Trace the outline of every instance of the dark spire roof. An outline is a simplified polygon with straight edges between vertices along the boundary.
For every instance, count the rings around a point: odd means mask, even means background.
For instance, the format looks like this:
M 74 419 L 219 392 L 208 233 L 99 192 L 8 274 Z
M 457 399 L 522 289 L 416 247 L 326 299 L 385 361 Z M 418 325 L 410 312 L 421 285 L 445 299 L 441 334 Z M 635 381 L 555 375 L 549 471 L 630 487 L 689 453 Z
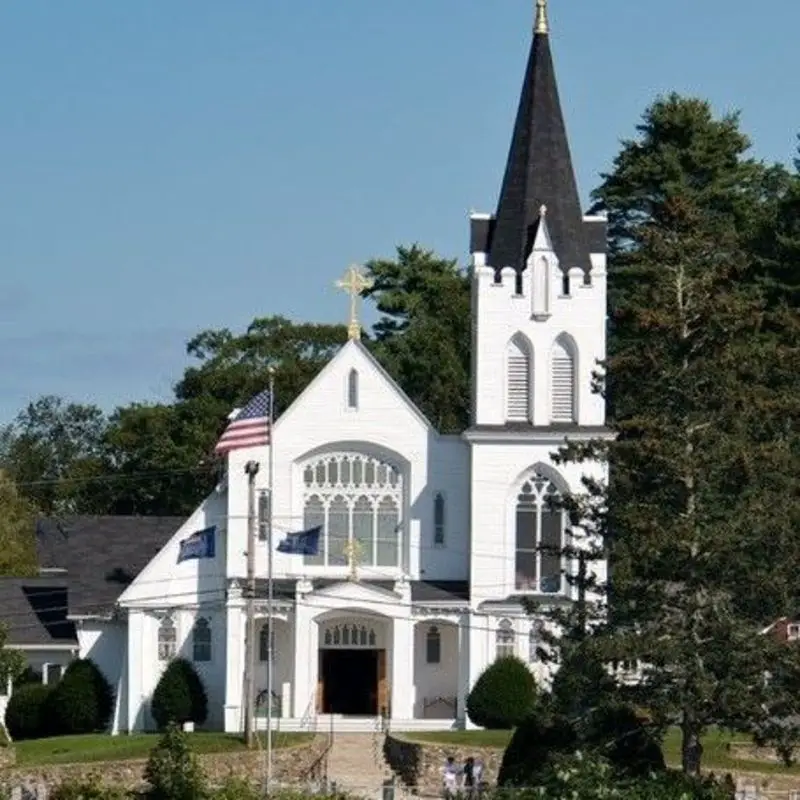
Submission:
M 546 207 L 547 228 L 562 269 L 582 268 L 587 276 L 591 267 L 581 208 L 559 96 L 549 41 L 545 4 L 540 1 L 537 5 L 537 21 L 523 85 L 504 178 L 490 239 L 488 263 L 498 270 L 508 265 L 522 272 L 532 248 L 540 217 L 542 205 Z

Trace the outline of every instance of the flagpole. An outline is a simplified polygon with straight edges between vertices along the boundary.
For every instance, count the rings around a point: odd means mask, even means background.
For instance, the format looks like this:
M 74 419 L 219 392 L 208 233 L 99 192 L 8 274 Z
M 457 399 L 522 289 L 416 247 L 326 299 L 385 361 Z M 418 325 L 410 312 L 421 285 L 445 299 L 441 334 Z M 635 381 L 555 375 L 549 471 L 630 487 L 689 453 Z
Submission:
M 273 432 L 274 414 L 274 367 L 269 367 L 269 422 L 268 485 L 269 500 L 267 537 L 268 557 L 267 595 L 268 609 L 267 608 L 269 639 L 268 643 L 269 653 L 267 684 L 267 694 L 268 698 L 267 711 L 266 754 L 267 759 L 266 780 L 266 797 L 270 795 L 272 780 L 272 725 L 274 654 L 273 649 L 274 636 L 273 623 L 273 530 L 274 508 L 274 436 Z

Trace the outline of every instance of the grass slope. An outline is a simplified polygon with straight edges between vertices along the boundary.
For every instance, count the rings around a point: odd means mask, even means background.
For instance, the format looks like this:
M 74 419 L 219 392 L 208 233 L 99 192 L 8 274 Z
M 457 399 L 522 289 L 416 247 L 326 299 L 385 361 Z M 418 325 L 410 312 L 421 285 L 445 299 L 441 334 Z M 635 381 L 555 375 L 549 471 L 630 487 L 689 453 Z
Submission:
M 79 736 L 67 736 L 15 742 L 16 766 L 52 764 L 83 763 L 145 759 L 160 738 L 159 734 L 137 734 L 113 736 L 106 734 L 92 734 Z M 211 753 L 241 751 L 246 749 L 243 737 L 231 734 L 197 732 L 188 735 L 191 747 L 197 753 Z M 273 733 L 273 744 L 275 748 L 288 747 L 308 742 L 313 734 L 297 733 Z M 265 744 L 262 736 L 261 747 Z

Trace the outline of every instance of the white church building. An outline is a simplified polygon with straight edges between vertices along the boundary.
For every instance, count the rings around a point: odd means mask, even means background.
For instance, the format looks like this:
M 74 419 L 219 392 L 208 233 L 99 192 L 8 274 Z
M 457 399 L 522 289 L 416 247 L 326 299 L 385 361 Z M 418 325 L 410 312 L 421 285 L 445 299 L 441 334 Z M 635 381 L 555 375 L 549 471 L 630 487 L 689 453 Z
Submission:
M 47 674 L 76 655 L 95 659 L 117 690 L 114 731 L 151 729 L 150 697 L 166 664 L 177 655 L 193 660 L 210 696 L 208 727 L 238 732 L 243 726 L 246 623 L 244 590 L 247 566 L 248 516 L 247 462 L 257 461 L 256 492 L 261 498 L 272 484 L 273 544 L 287 533 L 322 525 L 319 553 L 310 557 L 273 551 L 272 631 L 267 622 L 268 541 L 261 531 L 256 552 L 256 689 L 261 726 L 267 702 L 268 669 L 272 669 L 272 717 L 281 730 L 310 728 L 333 715 L 342 728 L 373 724 L 383 715 L 395 730 L 468 726 L 464 700 L 479 675 L 498 656 L 515 653 L 544 681 L 547 675 L 536 654 L 542 622 L 525 613 L 524 598 L 561 603 L 575 598 L 566 577 L 577 565 L 539 547 L 564 544 L 567 522 L 549 498 L 582 490 L 582 475 L 603 476 L 603 465 L 554 465 L 553 454 L 566 442 L 607 436 L 603 398 L 591 391 L 592 373 L 605 355 L 606 299 L 605 219 L 582 214 L 554 74 L 545 8 L 540 6 L 496 213 L 471 215 L 472 352 L 472 425 L 460 435 L 440 435 L 360 341 L 356 331 L 273 426 L 270 444 L 230 452 L 224 479 L 187 519 L 80 518 L 39 526 L 41 577 L 0 581 L 0 591 L 31 603 L 31 585 L 37 584 L 40 598 L 62 592 L 68 615 L 50 630 L 34 608 L 22 634 L 11 625 L 11 641 Z M 178 561 L 181 541 L 212 526 L 216 537 L 213 557 Z M 358 561 L 346 558 L 350 541 L 360 544 Z

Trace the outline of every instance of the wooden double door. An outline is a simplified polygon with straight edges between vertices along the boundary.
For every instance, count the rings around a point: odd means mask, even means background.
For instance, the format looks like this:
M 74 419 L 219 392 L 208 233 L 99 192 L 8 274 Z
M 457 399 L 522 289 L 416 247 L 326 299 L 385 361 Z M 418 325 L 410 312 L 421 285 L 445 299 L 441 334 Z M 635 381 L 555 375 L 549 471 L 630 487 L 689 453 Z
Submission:
M 361 716 L 372 716 L 389 713 L 389 685 L 387 677 L 386 651 L 382 649 L 347 648 L 320 648 L 319 653 L 317 697 L 317 713 Z

